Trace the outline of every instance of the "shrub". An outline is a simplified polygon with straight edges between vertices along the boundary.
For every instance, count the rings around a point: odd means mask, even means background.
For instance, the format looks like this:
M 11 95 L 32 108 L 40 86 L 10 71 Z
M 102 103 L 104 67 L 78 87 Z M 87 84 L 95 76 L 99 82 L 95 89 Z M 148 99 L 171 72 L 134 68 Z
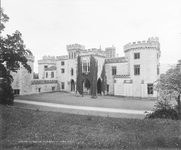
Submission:
M 167 100 L 169 99 L 165 97 L 161 97 L 155 105 L 155 110 L 154 108 L 153 112 L 149 113 L 146 113 L 146 117 L 145 118 L 149 119 L 160 118 L 165 119 L 169 119 L 178 120 L 179 119 L 179 115 L 174 106 L 173 108 L 172 105 L 171 105 L 169 100 Z
M 147 113 L 146 116 L 146 118 L 151 119 L 157 118 L 168 119 L 178 120 L 179 118 L 177 111 L 172 108 L 170 109 L 158 109 L 151 113 Z

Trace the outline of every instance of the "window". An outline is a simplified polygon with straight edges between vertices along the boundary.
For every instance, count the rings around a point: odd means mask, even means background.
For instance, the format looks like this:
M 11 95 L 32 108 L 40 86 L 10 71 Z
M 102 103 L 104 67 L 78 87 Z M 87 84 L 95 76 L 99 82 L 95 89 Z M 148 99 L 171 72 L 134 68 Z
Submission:
M 113 66 L 112 69 L 112 75 L 116 75 L 116 70 L 117 72 L 116 67 L 117 66 Z
M 65 65 L 64 61 L 61 61 L 61 66 L 64 66 Z
M 107 84 L 107 92 L 109 92 L 109 84 Z
M 161 74 L 160 73 L 160 69 L 158 64 L 157 66 L 157 75 Z
M 20 94 L 20 90 L 18 89 L 14 89 L 13 92 L 15 95 L 19 95 Z
M 61 82 L 61 89 L 64 89 L 65 87 L 64 82 Z
M 73 52 L 73 58 L 75 58 L 75 52 Z
M 73 71 L 74 71 L 72 67 L 71 69 L 71 74 L 73 77 Z
M 65 69 L 61 69 L 61 73 L 64 73 L 65 71 Z
M 46 65 L 45 64 L 44 69 L 49 67 Z
M 41 88 L 38 88 L 38 91 L 41 92 Z
M 148 95 L 154 94 L 153 93 L 153 84 L 149 84 L 147 85 Z
M 140 53 L 134 53 L 134 59 L 140 59 Z
M 46 78 L 48 78 L 48 72 L 46 72 Z
M 54 78 L 54 72 L 51 72 L 51 78 Z
M 52 87 L 52 91 L 55 91 L 55 87 Z
M 140 65 L 134 65 L 134 75 L 140 75 Z
M 83 61 L 82 66 L 82 72 L 90 72 L 90 62 L 88 61 Z

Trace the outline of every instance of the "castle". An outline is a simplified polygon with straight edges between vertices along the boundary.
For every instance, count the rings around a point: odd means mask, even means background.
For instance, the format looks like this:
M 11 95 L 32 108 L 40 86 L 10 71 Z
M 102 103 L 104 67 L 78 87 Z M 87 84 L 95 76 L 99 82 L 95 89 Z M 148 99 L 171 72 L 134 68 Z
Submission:
M 159 69 L 160 65 L 159 61 L 161 55 L 159 39 L 158 37 L 153 37 L 145 41 L 141 41 L 129 43 L 124 46 L 125 57 L 116 57 L 116 48 L 113 46 L 105 49 L 105 51 L 100 48 L 85 49 L 85 46 L 77 44 L 67 45 L 67 49 L 68 55 L 62 56 L 44 56 L 42 60 L 38 60 L 38 69 L 39 79 L 33 79 L 33 73 L 27 73 L 25 69 L 21 69 L 17 74 L 14 74 L 14 81 L 12 85 L 15 94 L 19 94 L 21 95 L 37 93 L 45 92 L 58 91 L 76 92 L 77 86 L 76 88 L 77 77 L 79 72 L 77 71 L 78 67 L 78 61 L 77 57 L 80 56 L 81 62 L 82 71 L 86 76 L 90 71 L 90 58 L 94 57 L 97 63 L 97 72 L 96 76 L 97 80 L 97 93 L 101 95 L 104 93 L 107 95 L 123 96 L 136 97 L 146 98 L 151 97 L 157 97 L 157 93 L 154 89 L 154 85 L 155 81 L 159 78 Z M 83 83 L 83 92 L 89 94 L 90 94 L 90 88 L 92 84 L 89 78 L 85 76 Z M 29 63 L 33 70 L 34 57 L 28 57 Z M 106 88 L 102 88 L 103 80 L 106 80 Z M 105 68 L 105 77 L 102 77 L 103 68 Z

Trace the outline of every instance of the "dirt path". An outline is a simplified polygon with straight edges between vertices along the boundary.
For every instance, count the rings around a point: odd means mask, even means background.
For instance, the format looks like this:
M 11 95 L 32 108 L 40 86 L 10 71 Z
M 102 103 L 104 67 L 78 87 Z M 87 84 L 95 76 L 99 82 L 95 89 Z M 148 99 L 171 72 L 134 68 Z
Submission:
M 117 117 L 122 118 L 120 117 L 129 118 L 144 118 L 145 114 L 144 115 L 145 110 L 133 110 L 123 109 L 109 108 L 93 107 L 81 106 L 77 106 L 61 104 L 49 103 L 45 102 L 41 102 L 22 100 L 15 100 L 15 106 L 31 109 L 49 111 L 57 111 L 65 113 L 72 113 L 85 115 L 89 115 L 104 116 Z

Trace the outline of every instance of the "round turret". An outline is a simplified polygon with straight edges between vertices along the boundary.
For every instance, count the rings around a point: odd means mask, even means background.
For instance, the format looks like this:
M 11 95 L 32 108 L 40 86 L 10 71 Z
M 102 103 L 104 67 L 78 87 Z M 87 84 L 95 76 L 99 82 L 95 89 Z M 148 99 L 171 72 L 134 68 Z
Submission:
M 12 84 L 12 88 L 13 88 L 15 94 L 25 95 L 26 94 L 31 94 L 32 90 L 31 92 L 31 80 L 33 79 L 34 65 L 34 56 L 32 55 L 26 55 L 27 61 L 28 59 L 27 63 L 31 68 L 31 73 L 28 72 L 27 69 L 24 68 L 22 64 L 21 65 L 20 69 L 16 72 L 18 73 L 12 73 L 13 79 L 14 79 Z
M 142 95 L 143 97 L 146 96 L 146 97 L 151 95 L 148 95 L 147 86 L 148 84 L 151 85 L 159 78 L 159 65 L 160 51 L 160 47 L 159 38 L 158 37 L 152 38 L 154 37 L 150 38 L 146 41 L 141 41 L 129 43 L 124 46 L 125 57 L 128 59 L 128 67 L 129 73 L 131 77 L 133 80 L 134 87 L 133 92 L 139 96 Z M 140 84 L 142 84 L 144 91 L 143 91 L 140 93 L 138 92 L 140 88 Z M 156 91 L 154 94 L 154 97 L 156 97 Z
M 153 38 L 149 38 L 148 41 L 141 41 L 129 43 L 124 46 L 124 52 L 126 53 L 127 51 L 139 49 L 155 49 L 159 51 L 160 51 L 160 45 L 158 37 L 155 38 L 151 37 Z

